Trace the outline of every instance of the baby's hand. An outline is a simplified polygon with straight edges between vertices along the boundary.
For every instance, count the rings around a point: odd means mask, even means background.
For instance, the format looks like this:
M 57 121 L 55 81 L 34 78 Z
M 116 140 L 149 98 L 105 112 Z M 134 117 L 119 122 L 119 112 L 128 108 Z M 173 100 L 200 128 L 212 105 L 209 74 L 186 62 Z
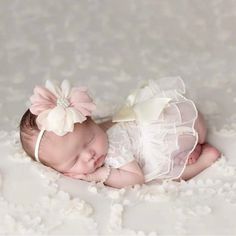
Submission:
M 109 172 L 109 169 L 106 167 L 102 167 L 98 168 L 95 172 L 87 174 L 77 174 L 69 173 L 65 175 L 71 177 L 72 177 L 72 178 L 84 180 L 90 182 L 94 182 L 92 181 L 98 182 L 103 181 L 107 176 Z

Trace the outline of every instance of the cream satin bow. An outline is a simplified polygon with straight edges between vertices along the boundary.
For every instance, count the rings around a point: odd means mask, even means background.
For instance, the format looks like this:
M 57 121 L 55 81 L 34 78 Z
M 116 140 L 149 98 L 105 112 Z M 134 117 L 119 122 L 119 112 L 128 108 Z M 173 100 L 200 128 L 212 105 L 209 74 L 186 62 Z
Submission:
M 155 120 L 159 117 L 163 110 L 166 106 L 172 99 L 170 98 L 166 98 L 155 96 L 140 102 L 137 102 L 137 97 L 140 90 L 141 89 L 137 89 L 127 97 L 126 101 L 123 107 L 121 107 L 118 111 L 113 117 L 112 121 L 115 122 L 134 121 L 134 120 L 138 121 L 142 123 L 147 123 Z

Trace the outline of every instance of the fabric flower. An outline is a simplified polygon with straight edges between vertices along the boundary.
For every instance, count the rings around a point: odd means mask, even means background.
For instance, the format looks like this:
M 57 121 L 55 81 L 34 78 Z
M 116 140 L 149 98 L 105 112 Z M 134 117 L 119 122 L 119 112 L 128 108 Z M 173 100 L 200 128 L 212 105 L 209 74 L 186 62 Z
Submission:
M 74 128 L 74 123 L 81 123 L 87 119 L 87 116 L 91 116 L 93 110 L 95 110 L 96 106 L 93 102 L 92 98 L 88 94 L 86 87 L 79 87 L 71 88 L 69 81 L 65 80 L 62 82 L 60 87 L 56 85 L 51 81 L 47 80 L 45 86 L 45 87 L 40 86 L 36 86 L 34 90 L 34 94 L 30 98 L 31 104 L 30 109 L 31 113 L 38 116 L 36 120 L 39 129 L 42 130 L 53 131 L 56 135 L 62 136 L 69 132 L 72 132 Z

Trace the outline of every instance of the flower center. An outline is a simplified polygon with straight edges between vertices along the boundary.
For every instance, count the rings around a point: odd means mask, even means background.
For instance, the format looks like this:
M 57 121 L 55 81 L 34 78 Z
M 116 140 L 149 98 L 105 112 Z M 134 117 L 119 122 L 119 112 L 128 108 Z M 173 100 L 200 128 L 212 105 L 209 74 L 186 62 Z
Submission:
M 64 109 L 70 106 L 70 101 L 69 103 L 68 99 L 62 97 L 57 99 L 57 104 L 58 106 L 62 106 Z

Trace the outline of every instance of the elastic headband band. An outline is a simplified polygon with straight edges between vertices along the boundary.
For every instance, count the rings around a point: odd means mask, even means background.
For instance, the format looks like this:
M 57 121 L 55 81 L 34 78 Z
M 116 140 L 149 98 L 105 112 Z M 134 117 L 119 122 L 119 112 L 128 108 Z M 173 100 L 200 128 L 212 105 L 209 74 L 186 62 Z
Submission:
M 34 155 L 35 153 L 35 158 L 37 162 L 40 162 L 39 157 L 39 146 L 43 135 L 45 131 L 43 128 L 39 133 L 39 135 L 38 135 L 35 147 L 35 151 Z

